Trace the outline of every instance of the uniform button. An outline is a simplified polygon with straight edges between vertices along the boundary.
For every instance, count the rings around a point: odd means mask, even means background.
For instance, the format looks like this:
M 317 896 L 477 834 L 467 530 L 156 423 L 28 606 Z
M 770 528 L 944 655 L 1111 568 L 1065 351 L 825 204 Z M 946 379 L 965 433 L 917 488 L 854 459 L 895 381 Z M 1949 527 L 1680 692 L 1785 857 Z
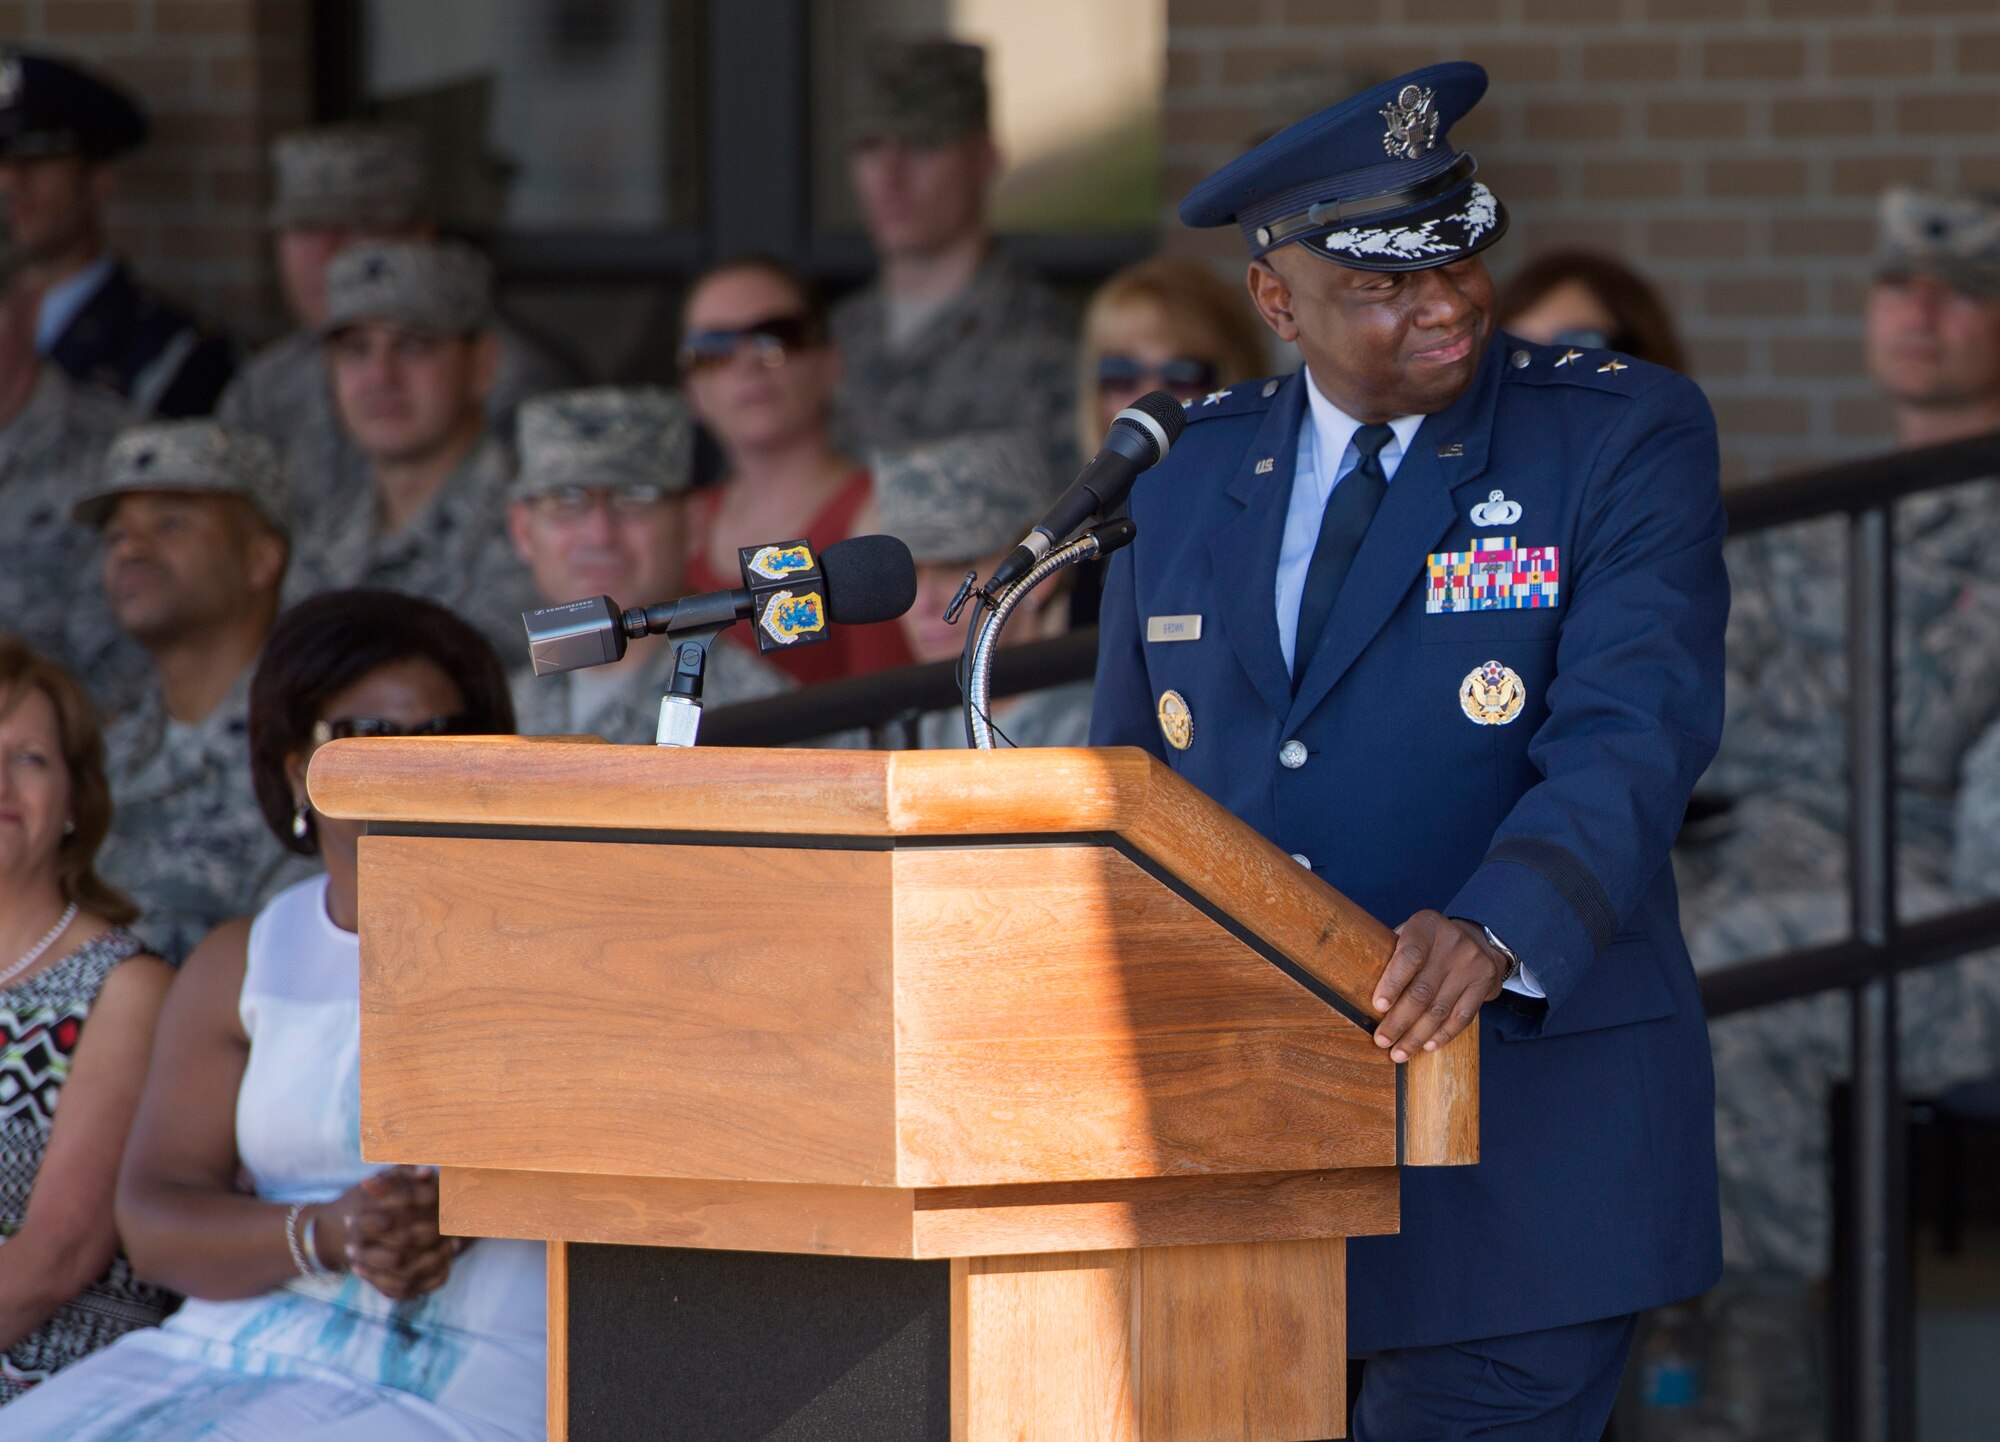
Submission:
M 1274 395 L 1279 387 L 1280 382 L 1274 379 L 1266 382 L 1262 390 L 1262 397 L 1268 398 Z
M 1281 765 L 1288 769 L 1299 769 L 1305 764 L 1308 756 L 1308 750 L 1301 741 L 1295 739 L 1286 741 L 1279 750 L 1278 758 Z
M 1303 854 L 1297 853 L 1293 853 L 1290 858 L 1302 866 L 1310 870 L 1312 864 L 1309 858 Z
M 1517 350 L 1510 356 L 1510 364 L 1517 369 L 1526 367 L 1532 362 L 1529 353 L 1523 350 Z

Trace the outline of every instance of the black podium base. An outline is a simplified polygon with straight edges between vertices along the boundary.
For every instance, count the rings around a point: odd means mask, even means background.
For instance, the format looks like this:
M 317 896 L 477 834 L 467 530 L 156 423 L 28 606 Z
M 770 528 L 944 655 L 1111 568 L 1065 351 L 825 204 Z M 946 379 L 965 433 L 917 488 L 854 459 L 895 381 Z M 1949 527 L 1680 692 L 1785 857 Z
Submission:
M 948 1442 L 950 1418 L 950 1263 L 581 1244 L 569 1245 L 569 1428 L 570 1442 L 832 1442 Z

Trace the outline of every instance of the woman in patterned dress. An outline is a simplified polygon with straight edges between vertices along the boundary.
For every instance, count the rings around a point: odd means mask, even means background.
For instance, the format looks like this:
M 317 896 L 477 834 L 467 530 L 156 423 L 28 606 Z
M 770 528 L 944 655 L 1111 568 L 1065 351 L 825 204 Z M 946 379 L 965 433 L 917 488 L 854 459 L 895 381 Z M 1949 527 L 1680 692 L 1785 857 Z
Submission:
M 117 1167 L 138 1101 L 170 970 L 121 927 L 136 916 L 132 905 L 98 878 L 93 863 L 112 819 L 101 737 L 89 699 L 75 678 L 14 640 L 0 636 L 0 1402 L 10 1401 L 50 1375 L 132 1329 L 153 1326 L 172 1308 L 172 1295 L 138 1282 L 119 1248 L 112 1209 Z
M 316 815 L 305 793 L 306 765 L 317 746 L 346 736 L 443 735 L 514 729 L 504 670 L 490 647 L 466 622 L 427 601 L 383 591 L 332 591 L 301 602 L 278 621 L 257 664 L 250 696 L 250 767 L 265 818 L 290 848 L 320 858 L 325 872 L 280 893 L 253 918 L 223 924 L 189 956 L 173 989 L 119 1188 L 119 1216 L 138 1268 L 190 1298 L 164 1326 L 127 1337 L 0 1412 L 0 1436 L 11 1442 L 217 1442 L 523 1442 L 543 1436 L 545 1408 L 544 1250 L 540 1244 L 483 1239 L 472 1246 L 439 1234 L 436 1179 L 426 1168 L 368 1166 L 360 1156 L 357 825 Z

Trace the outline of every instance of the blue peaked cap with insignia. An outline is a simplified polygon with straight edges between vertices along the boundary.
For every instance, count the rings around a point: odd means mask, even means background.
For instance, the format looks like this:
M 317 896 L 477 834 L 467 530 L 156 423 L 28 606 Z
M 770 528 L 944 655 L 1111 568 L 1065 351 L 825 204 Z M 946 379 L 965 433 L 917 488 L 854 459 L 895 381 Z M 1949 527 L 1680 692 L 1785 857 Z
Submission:
M 1488 88 L 1484 67 L 1461 61 L 1429 66 L 1379 85 L 1285 129 L 1197 184 L 1178 208 L 1181 221 L 1194 228 L 1238 224 L 1255 258 L 1294 242 L 1338 264 L 1365 270 L 1410 271 L 1446 264 L 1482 251 L 1505 234 L 1508 214 L 1489 190 L 1475 179 L 1477 164 L 1472 154 L 1453 149 L 1448 129 L 1473 108 Z
M 0 51 L 0 156 L 32 158 L 78 153 L 94 159 L 109 158 L 139 147 L 148 136 L 148 121 L 140 104 L 119 86 L 81 67 L 47 55 L 9 49 Z

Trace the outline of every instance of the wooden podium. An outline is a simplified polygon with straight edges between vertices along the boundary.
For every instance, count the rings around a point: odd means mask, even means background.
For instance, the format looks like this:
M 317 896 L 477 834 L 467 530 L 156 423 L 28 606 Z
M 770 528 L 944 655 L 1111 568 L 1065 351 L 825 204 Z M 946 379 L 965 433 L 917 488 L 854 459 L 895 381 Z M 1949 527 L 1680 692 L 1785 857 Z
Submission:
M 752 1442 L 1273 1442 L 1339 1437 L 1345 1430 L 1344 1237 L 1397 1229 L 1397 1167 L 1477 1161 L 1477 1031 L 1399 1069 L 1369 1038 L 1369 991 L 1393 944 L 1386 929 L 1144 753 L 1132 749 L 901 753 L 653 748 L 496 738 L 335 741 L 313 759 L 310 792 L 321 812 L 368 822 L 360 853 L 363 1153 L 373 1162 L 438 1164 L 447 1232 L 549 1242 L 550 1437 Z

